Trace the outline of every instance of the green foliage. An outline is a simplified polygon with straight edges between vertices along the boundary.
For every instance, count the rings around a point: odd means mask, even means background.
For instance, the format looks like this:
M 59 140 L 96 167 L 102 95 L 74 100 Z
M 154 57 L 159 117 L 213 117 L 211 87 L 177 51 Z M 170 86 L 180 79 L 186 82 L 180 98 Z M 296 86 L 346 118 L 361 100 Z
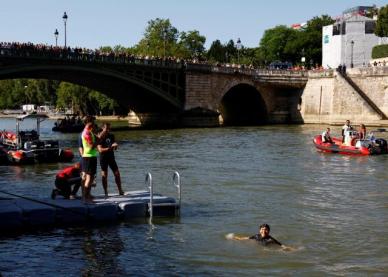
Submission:
M 388 44 L 384 44 L 386 45 L 379 45 L 375 46 L 372 50 L 372 58 L 375 59 L 381 58 L 388 57 Z
M 55 96 L 53 93 L 53 82 L 46 80 L 36 80 L 16 79 L 14 80 L 6 80 L 0 81 L 0 108 L 3 109 L 9 108 L 16 109 L 20 108 L 24 104 L 32 104 L 43 105 L 47 103 L 51 104 L 55 102 Z
M 207 58 L 209 62 L 226 62 L 228 58 L 227 55 L 225 47 L 221 44 L 220 40 L 216 40 L 214 41 L 213 41 L 207 53 Z
M 189 58 L 202 56 L 205 50 L 204 43 L 205 45 L 206 40 L 207 39 L 196 30 L 193 31 L 183 32 L 180 33 L 180 40 L 178 44 L 181 52 L 181 55 L 174 55 L 176 56 L 184 58 Z
M 174 51 L 176 48 L 177 41 L 179 34 L 177 29 L 171 25 L 169 19 L 163 19 L 157 18 L 154 20 L 150 20 L 146 29 L 143 37 L 136 47 L 139 51 L 140 48 L 143 54 L 162 57 L 172 56 Z
M 57 108 L 64 109 L 62 110 L 71 109 L 74 113 L 78 113 L 83 115 L 88 114 L 98 115 L 114 113 L 118 106 L 116 101 L 106 96 L 101 93 L 82 86 L 77 85 L 65 82 L 61 82 L 58 88 L 57 93 Z
M 313 64 L 322 62 L 322 27 L 331 24 L 335 21 L 326 15 L 319 17 L 315 17 L 307 22 L 307 26 L 300 30 L 295 30 L 283 25 L 270 29 L 266 30 L 263 37 L 260 42 L 260 49 L 257 53 L 257 62 L 261 64 L 265 63 L 266 64 L 276 60 L 289 61 L 295 64 L 299 64 L 303 56 L 307 62 Z
M 274 28 L 266 30 L 261 40 L 260 45 L 261 50 L 264 57 L 266 61 L 285 60 L 289 60 L 289 52 L 285 51 L 287 48 L 287 43 L 296 39 L 298 31 L 294 30 L 283 25 L 281 25 Z
M 144 36 L 137 45 L 136 45 L 131 49 L 126 51 L 139 55 L 161 57 L 172 57 L 189 59 L 195 56 L 202 56 L 205 50 L 204 46 L 206 39 L 204 36 L 200 35 L 199 31 L 195 30 L 186 32 L 179 32 L 178 29 L 171 25 L 169 19 L 163 19 L 157 18 L 154 20 L 150 20 L 145 30 Z
M 388 5 L 386 5 L 379 10 L 377 22 L 376 23 L 375 34 L 380 37 L 388 37 Z

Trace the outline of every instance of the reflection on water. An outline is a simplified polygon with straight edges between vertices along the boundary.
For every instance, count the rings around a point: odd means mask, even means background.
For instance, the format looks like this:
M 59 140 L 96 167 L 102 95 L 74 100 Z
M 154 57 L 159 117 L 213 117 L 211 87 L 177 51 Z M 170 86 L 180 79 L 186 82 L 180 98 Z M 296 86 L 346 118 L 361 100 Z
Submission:
M 323 130 L 324 126 L 270 126 L 243 128 L 196 129 L 115 132 L 120 147 L 116 154 L 125 190 L 145 189 L 144 178 L 146 172 L 152 172 L 155 192 L 176 197 L 176 190 L 172 182 L 173 171 L 178 171 L 182 177 L 183 200 L 182 215 L 179 220 L 171 219 L 155 220 L 151 226 L 147 220 L 127 222 L 112 226 L 45 231 L 0 239 L 0 272 L 5 276 L 31 276 L 37 273 L 41 276 L 128 276 L 132 275 L 225 276 L 296 275 L 316 276 L 329 275 L 382 275 L 387 272 L 388 218 L 387 170 L 388 156 L 356 157 L 317 153 L 312 144 L 312 137 Z M 53 185 L 55 173 L 65 165 L 61 164 L 51 164 L 20 167 L 0 167 L 0 186 L 3 190 L 34 197 L 48 195 Z M 271 225 L 271 234 L 280 241 L 297 250 L 287 252 L 264 248 L 254 243 L 225 240 L 225 234 L 251 235 L 257 232 L 257 226 L 264 222 Z M 60 139 L 61 144 L 77 149 L 77 134 L 51 134 L 50 120 L 43 123 L 43 137 Z M 110 173 L 109 192 L 117 192 L 113 177 Z M 103 193 L 99 177 L 94 194 Z M 13 126 L 13 121 L 1 120 L 0 130 L 7 124 Z
M 81 272 L 83 276 L 125 276 L 126 270 L 118 261 L 121 252 L 124 248 L 124 245 L 116 228 L 108 228 L 110 229 L 84 230 L 84 239 L 82 248 L 84 252 L 85 265 Z

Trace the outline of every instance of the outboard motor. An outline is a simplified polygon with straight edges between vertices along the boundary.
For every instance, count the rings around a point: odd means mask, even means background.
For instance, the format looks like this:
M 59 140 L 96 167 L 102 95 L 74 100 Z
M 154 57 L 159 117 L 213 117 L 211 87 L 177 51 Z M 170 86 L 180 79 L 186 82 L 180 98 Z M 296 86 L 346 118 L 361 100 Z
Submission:
M 379 138 L 380 139 L 376 139 L 375 142 L 377 144 L 381 151 L 381 153 L 388 153 L 387 142 L 385 139 Z

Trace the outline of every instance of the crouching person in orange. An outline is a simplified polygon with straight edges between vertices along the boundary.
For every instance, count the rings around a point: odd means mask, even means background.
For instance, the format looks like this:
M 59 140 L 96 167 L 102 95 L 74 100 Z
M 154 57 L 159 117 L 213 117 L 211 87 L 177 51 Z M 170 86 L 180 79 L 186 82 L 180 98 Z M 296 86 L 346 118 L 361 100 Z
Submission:
M 57 195 L 62 195 L 66 199 L 75 199 L 77 193 L 81 185 L 80 167 L 80 163 L 77 163 L 72 166 L 65 168 L 59 172 L 56 176 L 55 185 L 56 189 L 53 189 L 51 196 L 52 199 L 55 199 Z

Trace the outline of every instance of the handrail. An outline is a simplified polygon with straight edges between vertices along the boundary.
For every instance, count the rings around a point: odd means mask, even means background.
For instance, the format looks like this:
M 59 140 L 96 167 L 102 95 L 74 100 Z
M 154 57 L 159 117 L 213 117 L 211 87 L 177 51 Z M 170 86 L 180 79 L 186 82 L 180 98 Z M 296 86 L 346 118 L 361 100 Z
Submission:
M 178 193 L 178 204 L 179 204 L 177 209 L 176 210 L 176 215 L 180 216 L 181 204 L 181 185 L 180 176 L 178 172 L 176 170 L 173 175 L 173 185 L 177 187 Z
M 150 215 L 150 222 L 152 221 L 153 215 L 153 189 L 152 178 L 151 173 L 148 172 L 146 175 L 145 180 L 146 187 L 148 187 L 150 195 L 149 204 L 148 210 Z

